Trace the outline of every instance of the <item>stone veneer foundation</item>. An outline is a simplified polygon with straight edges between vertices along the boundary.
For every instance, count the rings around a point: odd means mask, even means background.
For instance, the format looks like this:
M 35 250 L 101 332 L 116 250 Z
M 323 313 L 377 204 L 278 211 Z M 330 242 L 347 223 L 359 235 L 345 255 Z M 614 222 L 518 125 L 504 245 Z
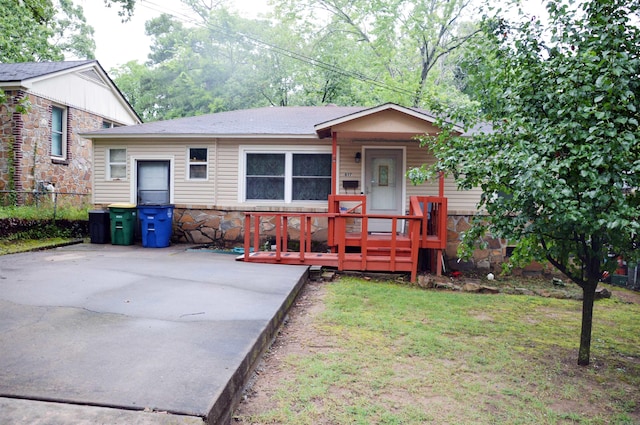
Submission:
M 230 211 L 207 209 L 194 209 L 176 208 L 174 212 L 173 233 L 173 238 L 175 242 L 213 245 L 220 248 L 228 248 L 244 245 L 244 221 L 245 215 L 243 211 Z M 462 263 L 457 261 L 457 249 L 463 233 L 470 228 L 471 215 L 450 215 L 447 224 L 448 229 L 446 255 L 450 269 L 473 268 L 482 270 L 497 269 L 504 260 L 507 246 L 506 241 L 493 238 L 486 238 L 487 248 L 475 252 L 472 261 Z M 312 227 L 312 239 L 319 244 L 327 241 L 327 227 L 326 220 L 313 222 Z M 263 237 L 262 243 L 275 237 L 275 226 L 272 219 L 265 217 L 260 224 Z M 289 223 L 289 239 L 295 241 L 299 239 L 299 220 L 291 219 Z

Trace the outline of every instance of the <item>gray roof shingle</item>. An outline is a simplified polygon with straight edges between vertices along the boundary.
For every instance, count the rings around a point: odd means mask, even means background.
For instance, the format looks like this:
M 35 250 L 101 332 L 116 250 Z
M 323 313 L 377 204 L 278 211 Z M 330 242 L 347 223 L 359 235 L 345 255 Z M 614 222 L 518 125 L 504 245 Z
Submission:
M 95 60 L 81 60 L 77 61 L 51 62 L 33 62 L 11 63 L 0 63 L 0 82 L 8 83 L 11 82 L 19 82 L 33 78 L 38 77 L 73 68 L 84 65 L 89 63 L 96 62 Z
M 202 136 L 213 135 L 281 135 L 316 136 L 314 125 L 365 110 L 365 107 L 348 107 L 326 106 L 324 107 L 266 107 L 253 109 L 230 111 L 184 118 L 152 122 L 133 126 L 119 127 L 92 132 L 91 135 L 167 135 L 198 135 Z
M 89 134 L 97 138 L 127 136 L 135 137 L 144 136 L 156 136 L 160 137 L 183 136 L 205 137 L 230 136 L 236 137 L 273 136 L 317 137 L 315 126 L 321 124 L 348 117 L 373 108 L 368 107 L 310 106 L 266 107 L 253 109 L 229 111 L 199 116 L 152 122 L 138 125 L 99 130 Z M 413 110 L 427 117 L 432 117 L 425 111 L 415 109 Z

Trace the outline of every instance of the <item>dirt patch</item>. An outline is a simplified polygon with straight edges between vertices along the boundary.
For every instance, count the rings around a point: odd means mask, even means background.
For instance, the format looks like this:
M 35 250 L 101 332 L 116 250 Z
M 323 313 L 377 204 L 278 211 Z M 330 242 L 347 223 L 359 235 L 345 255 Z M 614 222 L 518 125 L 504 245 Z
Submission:
M 615 287 L 611 287 L 612 296 L 614 299 L 618 299 L 623 302 L 631 304 L 640 304 L 640 292 L 635 292 L 626 290 L 616 289 Z
M 527 414 L 514 406 L 526 406 L 528 398 L 546 394 L 553 389 L 559 394 L 547 409 L 559 418 L 559 423 L 574 423 L 577 419 L 576 411 L 594 417 L 606 417 L 613 405 L 627 405 L 625 410 L 632 423 L 640 420 L 640 404 L 634 404 L 636 379 L 627 381 L 625 375 L 638 376 L 640 357 L 592 357 L 592 364 L 588 368 L 577 366 L 575 351 L 559 347 L 546 347 L 543 353 L 534 350 L 529 354 L 531 363 L 538 371 L 539 381 L 532 383 L 516 375 L 507 380 L 501 380 L 490 366 L 479 362 L 479 371 L 473 371 L 460 359 L 436 359 L 447 373 L 466 373 L 465 383 L 470 386 L 493 386 L 479 406 L 462 402 L 449 394 L 458 390 L 446 387 L 446 380 L 433 381 L 432 371 L 428 368 L 415 369 L 412 363 L 394 363 L 394 379 L 414 378 L 419 389 L 409 392 L 401 387 L 394 391 L 383 390 L 377 397 L 387 399 L 390 410 L 404 408 L 407 403 L 422 411 L 438 412 L 436 423 L 446 423 L 456 416 L 456 409 L 484 409 L 494 415 L 506 414 L 503 405 L 508 402 L 515 407 L 506 411 L 514 417 Z M 252 419 L 278 407 L 278 391 L 282 391 L 283 383 L 295 380 L 295 374 L 286 359 L 340 352 L 339 340 L 319 327 L 317 318 L 324 310 L 328 283 L 311 281 L 303 288 L 271 348 L 265 354 L 243 396 L 242 400 L 235 413 L 235 424 L 284 423 L 279 420 Z M 640 293 L 605 285 L 612 293 L 612 298 L 625 303 L 640 304 Z M 605 397 L 613 392 L 603 389 L 613 384 L 619 397 L 615 400 Z M 491 314 L 481 313 L 475 318 L 485 322 L 492 322 Z M 610 383 L 611 373 L 617 374 L 618 382 Z M 336 398 L 350 397 L 354 394 L 332 394 Z M 503 417 L 504 421 L 509 422 L 509 417 Z M 592 395 L 583 398 L 580 394 Z M 490 412 L 494 405 L 496 412 Z
M 293 379 L 293 374 L 286 366 L 284 359 L 291 355 L 307 355 L 322 352 L 332 352 L 336 350 L 336 344 L 334 340 L 314 326 L 314 318 L 324 310 L 324 304 L 323 300 L 326 294 L 325 283 L 311 281 L 305 285 L 291 309 L 273 344 L 263 357 L 255 372 L 253 377 L 245 389 L 241 402 L 235 413 L 235 423 L 242 424 L 251 424 L 252 422 L 239 419 L 266 412 L 273 407 L 274 394 L 280 386 L 281 382 Z

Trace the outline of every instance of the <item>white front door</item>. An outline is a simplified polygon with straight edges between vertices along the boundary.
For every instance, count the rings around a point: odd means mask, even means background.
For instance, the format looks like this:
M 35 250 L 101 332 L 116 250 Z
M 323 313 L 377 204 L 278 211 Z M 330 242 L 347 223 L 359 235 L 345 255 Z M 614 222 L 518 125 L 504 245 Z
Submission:
M 403 149 L 365 149 L 365 177 L 367 201 L 367 213 L 385 215 L 402 215 L 404 204 L 403 200 L 404 178 Z M 368 228 L 369 232 L 391 232 L 392 221 L 385 219 L 370 219 Z

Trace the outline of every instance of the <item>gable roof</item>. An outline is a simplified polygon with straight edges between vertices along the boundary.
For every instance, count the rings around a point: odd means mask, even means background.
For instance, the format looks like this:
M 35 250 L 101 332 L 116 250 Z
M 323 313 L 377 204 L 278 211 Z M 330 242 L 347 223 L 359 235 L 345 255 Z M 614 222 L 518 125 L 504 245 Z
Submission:
M 57 73 L 57 72 L 64 71 L 96 61 L 94 60 L 82 60 L 78 61 L 52 62 L 32 62 L 10 63 L 0 63 L 0 82 L 5 83 L 16 83 L 35 78 Z
M 435 116 L 424 110 L 404 107 L 391 103 L 374 107 L 313 106 L 269 107 L 231 111 L 163 121 L 152 122 L 139 125 L 99 130 L 82 136 L 93 139 L 103 139 L 129 137 L 136 138 L 148 137 L 159 138 L 181 137 L 186 138 L 217 137 L 234 138 L 279 138 L 288 137 L 317 139 L 330 136 L 330 131 L 332 126 L 354 120 L 386 110 L 395 110 L 433 124 L 436 120 Z
M 80 60 L 76 61 L 42 62 L 0 63 L 0 88 L 21 89 L 31 90 L 40 82 L 53 78 L 67 74 L 77 73 L 82 75 L 82 77 L 104 86 L 109 89 L 134 123 L 141 123 L 142 121 L 140 117 L 102 67 L 97 60 Z

